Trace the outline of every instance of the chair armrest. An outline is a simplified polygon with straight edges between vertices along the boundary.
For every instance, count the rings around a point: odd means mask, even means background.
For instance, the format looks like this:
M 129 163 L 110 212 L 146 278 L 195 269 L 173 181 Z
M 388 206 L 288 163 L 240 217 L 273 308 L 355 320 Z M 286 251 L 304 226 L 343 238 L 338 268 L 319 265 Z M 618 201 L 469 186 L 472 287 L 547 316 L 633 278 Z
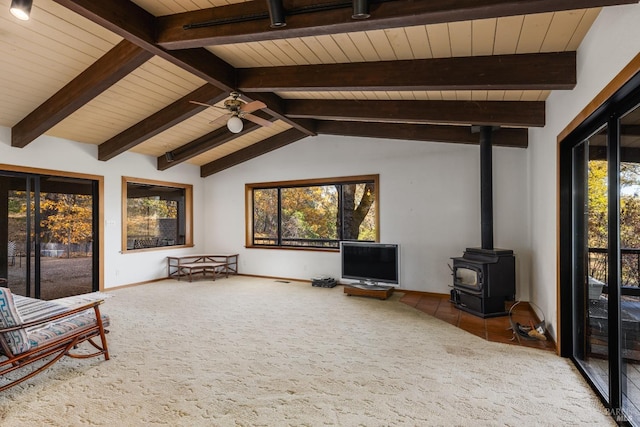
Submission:
M 28 328 L 49 323 L 53 321 L 69 317 L 93 308 L 97 312 L 97 307 L 105 301 L 103 300 L 97 300 L 95 301 L 81 305 L 67 311 L 38 319 L 15 326 L 4 328 L 0 328 L 0 334 Z

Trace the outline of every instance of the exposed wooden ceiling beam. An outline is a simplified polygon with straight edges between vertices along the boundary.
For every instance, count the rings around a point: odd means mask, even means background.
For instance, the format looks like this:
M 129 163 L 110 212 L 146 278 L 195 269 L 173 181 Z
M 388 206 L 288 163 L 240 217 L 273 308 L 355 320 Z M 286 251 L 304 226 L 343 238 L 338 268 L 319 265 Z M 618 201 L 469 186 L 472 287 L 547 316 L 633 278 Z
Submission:
M 576 85 L 576 52 L 553 53 L 483 56 L 396 61 L 337 64 L 252 68 L 238 69 L 238 89 L 249 92 L 306 91 L 419 90 L 538 90 L 571 89 Z
M 457 126 L 416 124 L 382 123 L 349 122 L 343 121 L 323 121 L 319 120 L 317 126 L 317 134 L 339 135 L 363 137 L 421 141 L 469 144 L 479 144 L 479 138 L 477 133 L 471 133 L 471 126 Z M 523 148 L 528 148 L 528 130 L 519 128 L 502 128 L 492 132 L 492 145 L 497 146 Z
M 57 3 L 106 28 L 148 51 L 186 70 L 225 91 L 235 90 L 235 69 L 230 65 L 204 48 L 177 52 L 169 52 L 155 44 L 156 17 L 131 1 L 127 0 L 96 1 L 90 0 L 53 0 Z
M 636 147 L 620 147 L 620 160 L 623 162 L 636 163 L 640 163 L 640 148 Z M 606 146 L 595 146 L 589 145 L 589 160 L 597 160 L 606 161 L 608 157 L 607 148 Z M 606 145 L 606 140 L 601 141 Z
M 195 101 L 212 104 L 219 102 L 228 96 L 227 92 L 209 84 L 206 84 L 183 97 L 103 143 L 98 146 L 98 159 L 104 161 L 108 160 L 132 148 L 148 139 L 197 114 L 207 108 L 190 102 Z
M 242 131 L 235 134 L 230 132 L 226 126 L 221 127 L 178 148 L 171 151 L 173 158 L 170 162 L 165 154 L 157 157 L 157 166 L 158 170 L 165 170 L 184 162 L 205 152 L 228 142 L 258 128 L 259 125 L 249 122 L 244 126 Z
M 24 118 L 12 128 L 12 146 L 22 148 L 63 120 L 141 65 L 150 59 L 154 55 L 125 40 L 114 47 L 84 71 Z
M 157 158 L 157 164 L 158 170 L 165 170 L 206 152 L 214 148 L 222 145 L 259 128 L 260 126 L 247 120 L 243 120 L 244 124 L 242 131 L 238 133 L 232 133 L 224 126 L 171 151 L 173 157 L 172 161 L 168 161 L 167 156 L 163 155 Z M 276 119 L 259 111 L 252 113 L 266 120 L 275 121 Z
M 243 95 L 245 95 L 248 99 L 261 101 L 266 104 L 266 108 L 262 110 L 272 116 L 276 119 L 280 119 L 309 136 L 315 136 L 315 121 L 310 119 L 292 119 L 286 115 L 286 101 L 275 94 L 263 92 L 244 92 Z
M 297 129 L 293 128 L 254 144 L 221 158 L 201 166 L 201 177 L 206 177 L 259 156 L 274 150 L 285 146 L 304 138 L 309 135 Z
M 169 52 L 155 43 L 155 36 L 157 24 L 157 18 L 131 1 L 126 0 L 95 1 L 91 0 L 54 0 L 54 1 L 88 19 L 108 29 L 148 51 L 201 78 L 205 81 L 225 91 L 230 92 L 236 90 L 236 69 L 203 47 Z M 314 134 L 311 129 L 306 128 L 307 122 L 289 119 L 278 108 L 271 107 L 276 118 L 283 120 L 293 126 L 304 131 L 310 135 Z M 272 103 L 279 99 L 276 95 L 272 95 Z
M 452 124 L 475 124 L 517 127 L 543 127 L 545 123 L 545 102 L 533 101 L 388 101 L 326 100 L 288 100 L 287 105 L 287 115 L 296 118 L 312 118 L 324 120 L 338 120 L 376 122 Z
M 310 36 L 442 23 L 567 10 L 636 3 L 638 0 L 572 0 L 568 1 L 546 0 L 525 1 L 511 0 L 463 0 L 454 2 L 447 0 L 418 1 L 412 0 L 370 1 L 371 18 L 364 20 L 351 19 L 352 11 L 350 1 L 339 2 L 326 0 L 323 5 L 342 3 L 344 7 L 332 8 L 328 7 L 312 9 L 321 2 L 317 0 L 284 0 L 286 26 L 271 30 L 266 1 L 251 1 L 161 17 L 157 21 L 157 43 L 167 49 L 183 49 L 208 46 Z
M 636 136 L 640 136 L 640 125 L 634 125 L 622 124 L 621 127 L 620 131 L 622 135 L 623 136 L 627 136 L 631 137 Z
M 591 160 L 606 160 L 607 154 L 606 148 L 607 142 L 607 136 L 608 132 L 607 128 L 603 128 L 588 138 L 589 155 Z M 637 137 L 640 137 L 640 125 L 634 124 L 623 124 L 620 126 L 621 148 L 621 153 L 624 151 L 633 153 L 633 148 L 640 150 Z M 622 161 L 631 161 L 625 159 L 621 157 Z M 637 159 L 637 157 L 633 157 L 632 158 Z

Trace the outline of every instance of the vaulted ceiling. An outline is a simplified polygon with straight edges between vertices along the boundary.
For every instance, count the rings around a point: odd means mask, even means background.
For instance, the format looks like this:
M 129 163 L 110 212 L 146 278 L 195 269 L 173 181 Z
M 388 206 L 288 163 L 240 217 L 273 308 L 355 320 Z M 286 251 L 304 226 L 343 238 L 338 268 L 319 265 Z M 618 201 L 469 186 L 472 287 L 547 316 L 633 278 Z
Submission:
M 18 21 L 8 13 L 10 0 L 0 0 L 0 125 L 11 128 L 12 146 L 23 148 L 43 134 L 98 145 L 98 158 L 106 162 L 127 151 L 155 156 L 160 171 L 184 162 L 198 165 L 204 177 L 309 136 L 330 134 L 474 144 L 479 140 L 470 125 L 501 126 L 494 135 L 494 145 L 527 148 L 527 128 L 545 125 L 545 101 L 552 90 L 571 90 L 576 84 L 576 50 L 602 7 L 638 2 L 630 0 L 459 0 L 369 0 L 369 19 L 354 19 L 351 0 L 284 0 L 282 4 L 286 25 L 272 29 L 268 1 L 200 0 L 34 0 L 30 21 Z M 262 101 L 267 107 L 253 113 L 272 124 L 265 127 L 245 119 L 241 133 L 231 133 L 225 125 L 223 109 L 203 106 L 190 101 L 222 106 L 232 91 L 238 91 L 245 102 Z

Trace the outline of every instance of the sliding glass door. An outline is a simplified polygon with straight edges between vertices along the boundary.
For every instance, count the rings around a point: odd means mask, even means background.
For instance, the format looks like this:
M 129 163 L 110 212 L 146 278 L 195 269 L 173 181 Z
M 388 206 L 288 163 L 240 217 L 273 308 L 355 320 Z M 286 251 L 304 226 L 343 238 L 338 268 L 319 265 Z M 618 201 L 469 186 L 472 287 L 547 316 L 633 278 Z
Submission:
M 640 155 L 638 155 L 640 135 L 637 131 L 640 127 L 640 107 L 636 106 L 620 118 L 620 154 L 619 189 L 620 199 L 619 214 L 620 252 L 619 256 L 620 266 L 620 331 L 622 410 L 633 419 L 640 423 L 640 259 Z
M 0 247 L 3 251 L 6 247 L 6 253 L 0 257 L 0 277 L 7 279 L 9 288 L 15 293 L 32 297 L 35 289 L 35 267 L 33 253 L 34 247 L 32 243 L 34 239 L 34 201 L 36 194 L 34 189 L 35 181 L 27 175 L 4 172 L 0 172 Z
M 98 257 L 96 241 L 97 231 L 97 182 L 90 180 L 73 178 L 0 171 L 0 244 L 7 252 L 0 259 L 0 277 L 7 278 L 9 287 L 13 293 L 45 299 L 51 299 L 90 292 L 98 289 Z
M 607 125 L 573 147 L 573 218 L 574 308 L 573 317 L 575 332 L 573 339 L 574 347 L 574 356 L 589 374 L 594 384 L 604 396 L 609 397 L 609 373 L 608 282 L 608 200 Z
M 560 143 L 560 267 L 561 341 L 562 355 L 570 357 L 607 404 L 608 409 L 617 420 L 640 426 L 640 74 Z

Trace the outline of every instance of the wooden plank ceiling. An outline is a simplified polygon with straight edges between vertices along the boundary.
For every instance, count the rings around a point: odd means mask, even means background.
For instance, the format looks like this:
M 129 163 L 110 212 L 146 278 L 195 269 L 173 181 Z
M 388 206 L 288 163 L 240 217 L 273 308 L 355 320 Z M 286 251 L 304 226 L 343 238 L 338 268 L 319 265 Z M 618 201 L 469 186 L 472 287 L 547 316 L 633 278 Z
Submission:
M 286 27 L 270 28 L 268 1 L 180 0 L 117 0 L 98 2 L 86 0 L 35 0 L 29 22 L 18 21 L 8 13 L 10 0 L 0 0 L 0 51 L 4 58 L 0 65 L 0 125 L 12 128 L 12 146 L 25 147 L 42 134 L 98 145 L 98 159 L 107 161 L 127 151 L 156 156 L 160 171 L 184 162 L 200 166 L 204 177 L 306 137 L 322 134 L 361 136 L 473 144 L 479 139 L 471 131 L 471 125 L 501 126 L 494 134 L 495 145 L 527 148 L 527 128 L 545 126 L 544 103 L 552 90 L 571 90 L 576 84 L 576 50 L 602 7 L 638 2 L 631 0 L 580 0 L 558 1 L 472 0 L 456 1 L 370 0 L 368 19 L 352 19 L 351 0 L 283 0 Z M 221 106 L 232 91 L 240 91 L 243 102 L 260 101 L 267 105 L 255 114 L 273 124 L 267 127 L 244 120 L 244 130 L 236 135 L 226 130 L 224 109 L 202 107 L 191 100 Z

